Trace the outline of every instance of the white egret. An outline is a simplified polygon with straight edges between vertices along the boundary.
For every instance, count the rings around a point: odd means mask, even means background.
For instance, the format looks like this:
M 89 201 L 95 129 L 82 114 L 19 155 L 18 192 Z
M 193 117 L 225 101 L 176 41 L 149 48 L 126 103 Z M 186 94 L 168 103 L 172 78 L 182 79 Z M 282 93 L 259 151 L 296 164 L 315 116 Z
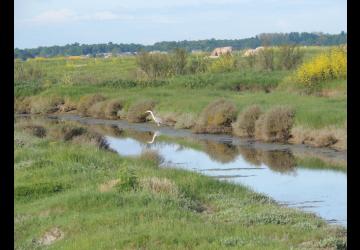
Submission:
M 154 116 L 153 112 L 149 110 L 144 113 L 150 113 L 153 119 L 157 125 L 157 126 L 161 126 L 159 125 L 162 124 L 162 120 L 159 118 Z

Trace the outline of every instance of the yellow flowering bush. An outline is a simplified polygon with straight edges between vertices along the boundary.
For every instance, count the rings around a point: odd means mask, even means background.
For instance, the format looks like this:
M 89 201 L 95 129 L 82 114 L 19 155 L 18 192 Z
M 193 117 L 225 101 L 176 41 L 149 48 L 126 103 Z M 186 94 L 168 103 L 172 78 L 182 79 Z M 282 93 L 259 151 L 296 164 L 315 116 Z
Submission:
M 320 82 L 329 80 L 338 79 L 345 79 L 347 76 L 347 54 L 342 48 L 336 48 L 331 50 L 327 53 L 322 54 L 316 57 L 310 61 L 301 65 L 298 69 L 295 74 L 295 78 L 298 82 L 303 84 L 307 87 L 311 87 Z

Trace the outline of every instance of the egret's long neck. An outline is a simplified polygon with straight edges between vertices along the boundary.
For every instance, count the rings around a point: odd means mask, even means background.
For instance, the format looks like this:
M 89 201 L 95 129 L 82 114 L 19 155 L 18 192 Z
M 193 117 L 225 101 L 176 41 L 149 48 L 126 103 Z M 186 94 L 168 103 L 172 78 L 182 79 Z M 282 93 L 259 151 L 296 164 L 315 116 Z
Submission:
M 156 120 L 155 116 L 153 115 L 152 111 L 148 111 L 146 112 L 150 112 L 151 115 L 154 120 Z

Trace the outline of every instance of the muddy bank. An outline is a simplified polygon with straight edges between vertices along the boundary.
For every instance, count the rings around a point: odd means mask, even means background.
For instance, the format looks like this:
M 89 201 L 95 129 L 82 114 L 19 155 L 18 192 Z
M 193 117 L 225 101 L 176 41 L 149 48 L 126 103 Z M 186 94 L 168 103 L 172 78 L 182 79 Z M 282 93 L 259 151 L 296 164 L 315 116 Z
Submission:
M 183 138 L 187 138 L 189 137 L 200 140 L 206 140 L 251 148 L 266 151 L 280 150 L 289 151 L 296 155 L 303 155 L 315 157 L 334 162 L 338 162 L 346 165 L 347 159 L 347 151 L 339 151 L 329 148 L 319 148 L 301 144 L 302 145 L 286 144 L 268 143 L 257 141 L 253 139 L 247 139 L 239 138 L 226 134 L 223 135 L 219 134 L 196 134 L 189 130 L 185 129 L 176 129 L 172 127 L 165 126 L 157 127 L 156 125 L 148 123 L 130 123 L 124 120 L 111 120 L 99 119 L 88 117 L 80 117 L 79 115 L 71 114 L 58 114 L 56 115 L 48 115 L 47 117 L 51 119 L 75 121 L 85 124 L 92 125 L 115 125 L 122 129 L 130 129 L 142 132 L 151 132 L 166 136 Z M 21 116 L 31 116 L 29 115 L 18 115 Z

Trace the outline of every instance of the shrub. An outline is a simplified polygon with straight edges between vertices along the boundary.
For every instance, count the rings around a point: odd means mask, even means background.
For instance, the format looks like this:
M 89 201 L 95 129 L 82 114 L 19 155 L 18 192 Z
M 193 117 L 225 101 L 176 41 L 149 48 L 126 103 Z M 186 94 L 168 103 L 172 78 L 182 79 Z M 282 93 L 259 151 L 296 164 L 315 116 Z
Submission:
M 210 71 L 214 73 L 225 72 L 229 72 L 233 71 L 236 67 L 236 61 L 234 57 L 230 54 L 224 54 L 226 55 L 221 55 L 220 57 L 213 61 L 213 62 L 210 67 Z
M 146 119 L 148 115 L 148 113 L 144 113 L 148 110 L 152 110 L 154 108 L 155 104 L 155 102 L 151 100 L 144 100 L 142 101 L 136 102 L 135 104 L 131 105 L 128 111 L 127 116 L 128 121 L 133 122 L 146 122 Z
M 105 118 L 105 111 L 107 103 L 106 101 L 95 102 L 89 109 L 88 107 L 87 114 L 89 115 L 96 118 Z
M 204 109 L 200 115 L 199 119 L 196 124 L 194 130 L 199 133 L 205 132 L 210 133 L 227 133 L 231 132 L 232 128 L 231 129 L 231 124 L 236 118 L 236 109 L 235 105 L 231 102 L 227 101 L 223 99 L 221 99 L 211 103 Z
M 284 45 L 280 47 L 279 56 L 279 68 L 283 68 L 284 69 L 289 70 L 293 69 L 300 64 L 303 58 L 304 54 L 297 45 Z
M 127 191 L 134 190 L 137 188 L 139 181 L 134 169 L 129 167 L 130 168 L 126 167 L 121 169 L 120 174 L 119 183 L 115 186 L 117 187 L 119 191 Z
M 255 105 L 254 105 L 247 108 L 242 112 L 240 114 L 237 119 L 235 123 L 232 124 L 233 128 L 233 131 L 235 135 L 249 137 L 253 137 L 255 132 L 255 124 L 256 120 L 260 117 L 261 113 L 261 110 L 259 106 Z
M 274 69 L 274 50 L 273 48 L 265 47 L 265 48 L 259 51 L 259 61 L 260 65 L 263 70 L 268 70 L 273 71 Z
M 347 75 L 347 53 L 343 49 L 337 48 L 331 50 L 327 53 L 324 53 L 315 57 L 315 58 L 308 62 L 301 65 L 299 69 L 295 72 L 294 79 L 297 82 L 301 84 L 311 92 L 316 88 L 319 82 L 331 80 L 336 79 L 346 79 Z
M 195 126 L 196 122 L 196 118 L 195 115 L 187 113 L 186 113 L 179 115 L 175 124 L 175 128 L 180 129 L 180 128 L 185 129 L 189 129 Z
M 32 98 L 31 103 L 31 108 L 30 112 L 33 114 L 46 114 L 53 113 L 59 110 L 60 106 L 64 104 L 64 99 L 60 97 L 56 97 L 52 96 L 48 97 L 41 97 L 43 96 L 39 97 Z
M 109 119 L 117 119 L 118 115 L 117 115 L 120 110 L 122 110 L 123 106 L 123 102 L 119 100 L 115 99 L 113 100 L 108 101 L 105 107 L 105 117 Z
M 188 62 L 186 67 L 186 71 L 191 74 L 205 73 L 208 69 L 209 65 L 209 60 L 206 58 L 202 56 L 198 56 L 196 57 L 192 57 Z
M 92 95 L 88 95 L 81 97 L 78 103 L 77 108 L 78 112 L 82 115 L 88 115 L 88 112 L 87 112 L 90 107 L 97 102 L 103 101 L 106 99 L 102 95 L 96 94 Z
M 37 125 L 25 125 L 23 129 L 28 132 L 37 137 L 42 138 L 46 136 L 46 130 L 43 126 Z
M 257 120 L 255 127 L 255 136 L 259 139 L 272 142 L 286 142 L 290 137 L 290 132 L 294 122 L 294 117 L 295 113 L 293 109 L 283 106 L 278 106 L 268 111 Z
M 24 98 L 16 98 L 14 102 L 14 111 L 19 114 L 29 114 L 31 111 L 31 99 L 30 97 L 26 97 Z

